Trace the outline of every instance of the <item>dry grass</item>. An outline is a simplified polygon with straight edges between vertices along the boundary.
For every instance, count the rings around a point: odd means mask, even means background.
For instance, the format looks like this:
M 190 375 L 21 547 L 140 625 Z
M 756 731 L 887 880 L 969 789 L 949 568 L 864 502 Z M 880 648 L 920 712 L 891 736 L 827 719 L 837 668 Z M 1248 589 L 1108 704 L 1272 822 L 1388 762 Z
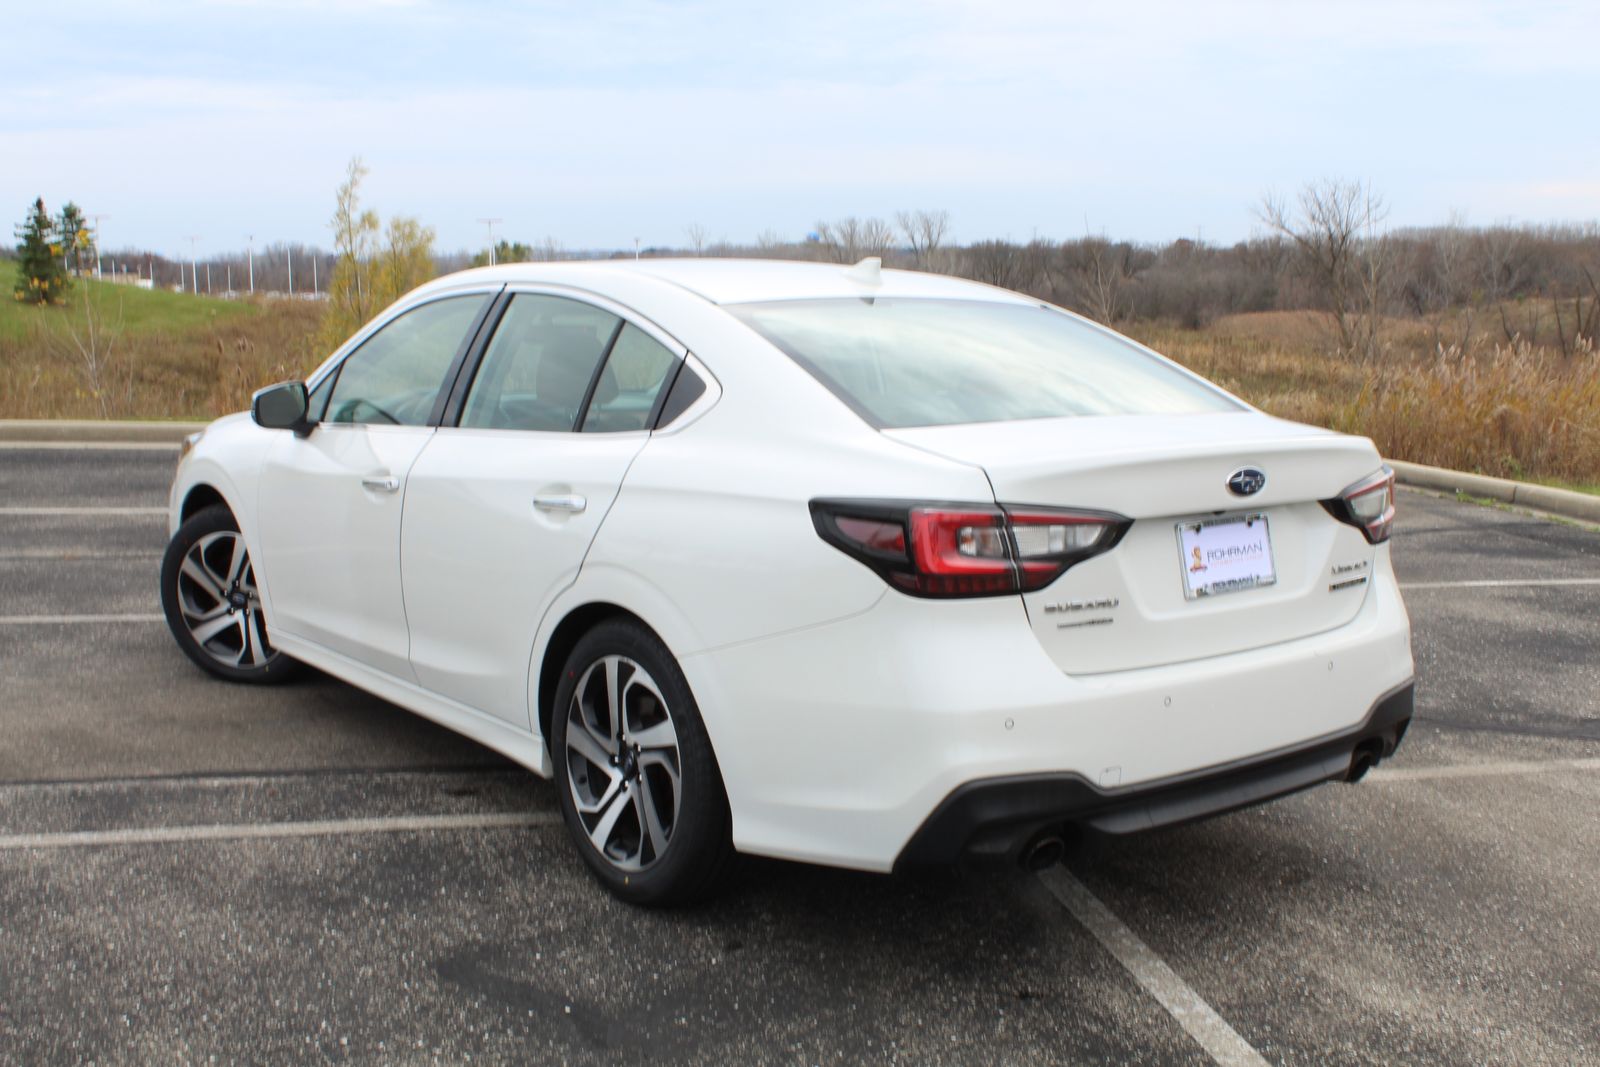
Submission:
M 1199 331 L 1158 323 L 1123 324 L 1122 329 L 1275 415 L 1372 437 L 1387 457 L 1586 488 L 1600 485 L 1600 354 L 1587 347 L 1567 358 L 1552 350 L 1494 342 L 1502 318 L 1479 312 L 1475 320 L 1393 320 L 1383 327 L 1384 358 L 1368 363 L 1331 355 L 1326 320 L 1306 311 L 1227 316 Z M 301 376 L 322 359 L 316 341 L 322 305 L 282 299 L 232 305 L 179 294 L 130 294 L 116 287 L 83 285 L 72 304 L 0 328 L 0 417 L 208 418 L 245 408 L 251 391 L 275 381 Z M 86 353 L 83 343 L 97 314 L 102 340 Z M 1464 337 L 1469 348 L 1435 346 L 1437 336 Z
M 251 392 L 268 383 L 304 375 L 321 360 L 312 343 L 323 311 L 319 304 L 277 299 L 230 305 L 223 314 L 192 314 L 167 321 L 151 316 L 133 326 L 121 314 L 126 308 L 121 287 L 79 284 L 69 307 L 51 309 L 8 334 L 0 331 L 0 418 L 73 418 L 206 419 L 247 407 Z M 195 305 L 221 303 L 188 296 Z
M 1369 363 L 1329 356 L 1325 331 L 1315 314 L 1270 313 L 1223 318 L 1200 332 L 1159 325 L 1133 326 L 1129 333 L 1275 415 L 1372 437 L 1384 456 L 1507 477 L 1553 481 L 1582 486 L 1600 483 L 1600 355 L 1587 348 L 1570 357 L 1522 343 L 1496 345 L 1481 335 L 1470 354 L 1455 346 L 1429 351 L 1434 331 L 1428 324 L 1401 320 L 1384 326 L 1386 357 Z

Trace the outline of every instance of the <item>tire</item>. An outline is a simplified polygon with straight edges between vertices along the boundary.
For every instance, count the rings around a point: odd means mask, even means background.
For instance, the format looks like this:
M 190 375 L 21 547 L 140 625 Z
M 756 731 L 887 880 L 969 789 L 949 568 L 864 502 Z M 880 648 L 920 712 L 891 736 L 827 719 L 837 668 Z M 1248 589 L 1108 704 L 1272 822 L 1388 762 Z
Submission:
M 233 682 L 267 684 L 282 682 L 298 672 L 300 665 L 271 646 L 249 556 L 231 511 L 219 504 L 202 510 L 183 523 L 166 548 L 161 571 L 161 600 L 167 623 L 181 650 L 207 673 Z
M 564 666 L 552 715 L 551 756 L 563 815 L 581 856 L 597 879 L 614 895 L 637 906 L 683 906 L 709 898 L 732 863 L 731 820 L 718 764 L 688 684 L 671 654 L 654 634 L 632 621 L 614 620 L 599 624 L 579 641 Z M 615 718 L 609 695 L 619 693 Z

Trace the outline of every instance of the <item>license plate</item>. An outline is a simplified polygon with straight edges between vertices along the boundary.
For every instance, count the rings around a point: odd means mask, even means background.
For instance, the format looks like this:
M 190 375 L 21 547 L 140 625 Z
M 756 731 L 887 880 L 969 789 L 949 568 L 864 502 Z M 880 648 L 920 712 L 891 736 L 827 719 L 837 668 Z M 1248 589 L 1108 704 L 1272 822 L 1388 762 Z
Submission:
M 1189 600 L 1275 584 L 1276 575 L 1266 514 L 1254 514 L 1179 523 L 1176 528 L 1184 577 L 1185 596 Z

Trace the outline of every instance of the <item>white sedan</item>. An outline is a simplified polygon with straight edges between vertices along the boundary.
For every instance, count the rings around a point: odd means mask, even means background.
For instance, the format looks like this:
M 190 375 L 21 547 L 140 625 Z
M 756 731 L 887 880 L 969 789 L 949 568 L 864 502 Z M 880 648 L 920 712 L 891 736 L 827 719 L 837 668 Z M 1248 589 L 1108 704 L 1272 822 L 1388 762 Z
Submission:
M 1354 779 L 1398 745 L 1413 709 L 1409 624 L 1389 561 L 1394 479 L 1369 441 L 1274 419 L 1120 335 L 1026 296 L 940 275 L 787 262 L 649 260 L 500 266 L 447 276 L 410 293 L 350 340 L 308 379 L 261 390 L 250 413 L 224 417 L 187 442 L 173 488 L 161 597 L 178 645 L 206 671 L 241 682 L 278 681 L 304 662 L 468 736 L 555 781 L 565 819 L 588 866 L 611 891 L 634 903 L 671 904 L 705 895 L 736 851 L 878 871 L 988 857 L 1051 863 L 1069 830 L 1121 833 L 1213 815 L 1331 780 Z

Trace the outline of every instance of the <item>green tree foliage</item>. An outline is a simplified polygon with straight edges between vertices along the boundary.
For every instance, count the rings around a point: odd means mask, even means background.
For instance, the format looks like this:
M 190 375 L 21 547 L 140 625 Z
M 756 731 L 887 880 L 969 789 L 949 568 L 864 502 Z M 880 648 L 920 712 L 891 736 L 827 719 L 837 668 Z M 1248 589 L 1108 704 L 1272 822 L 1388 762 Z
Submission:
M 81 208 L 70 200 L 63 208 L 56 222 L 56 236 L 62 250 L 63 264 L 69 274 L 79 276 L 84 273 L 86 264 L 90 262 L 91 235 Z
M 531 262 L 535 260 L 535 249 L 520 242 L 512 242 L 502 239 L 495 243 L 493 261 L 497 264 L 524 262 Z M 490 265 L 491 259 L 490 253 L 484 250 L 471 259 L 471 267 L 481 267 Z
M 346 179 L 336 193 L 336 211 L 331 221 L 338 258 L 329 285 L 329 302 L 318 343 L 327 350 L 338 346 L 388 304 L 437 274 L 433 253 L 434 231 L 414 219 L 399 217 L 391 219 L 380 244 L 380 219 L 376 212 L 360 208 L 360 184 L 369 171 L 357 156 L 349 162 Z
M 14 229 L 18 242 L 19 270 L 13 294 L 18 301 L 36 304 L 59 303 L 64 297 L 69 282 L 62 265 L 61 246 L 57 240 L 56 227 L 40 198 L 30 209 L 26 220 Z

